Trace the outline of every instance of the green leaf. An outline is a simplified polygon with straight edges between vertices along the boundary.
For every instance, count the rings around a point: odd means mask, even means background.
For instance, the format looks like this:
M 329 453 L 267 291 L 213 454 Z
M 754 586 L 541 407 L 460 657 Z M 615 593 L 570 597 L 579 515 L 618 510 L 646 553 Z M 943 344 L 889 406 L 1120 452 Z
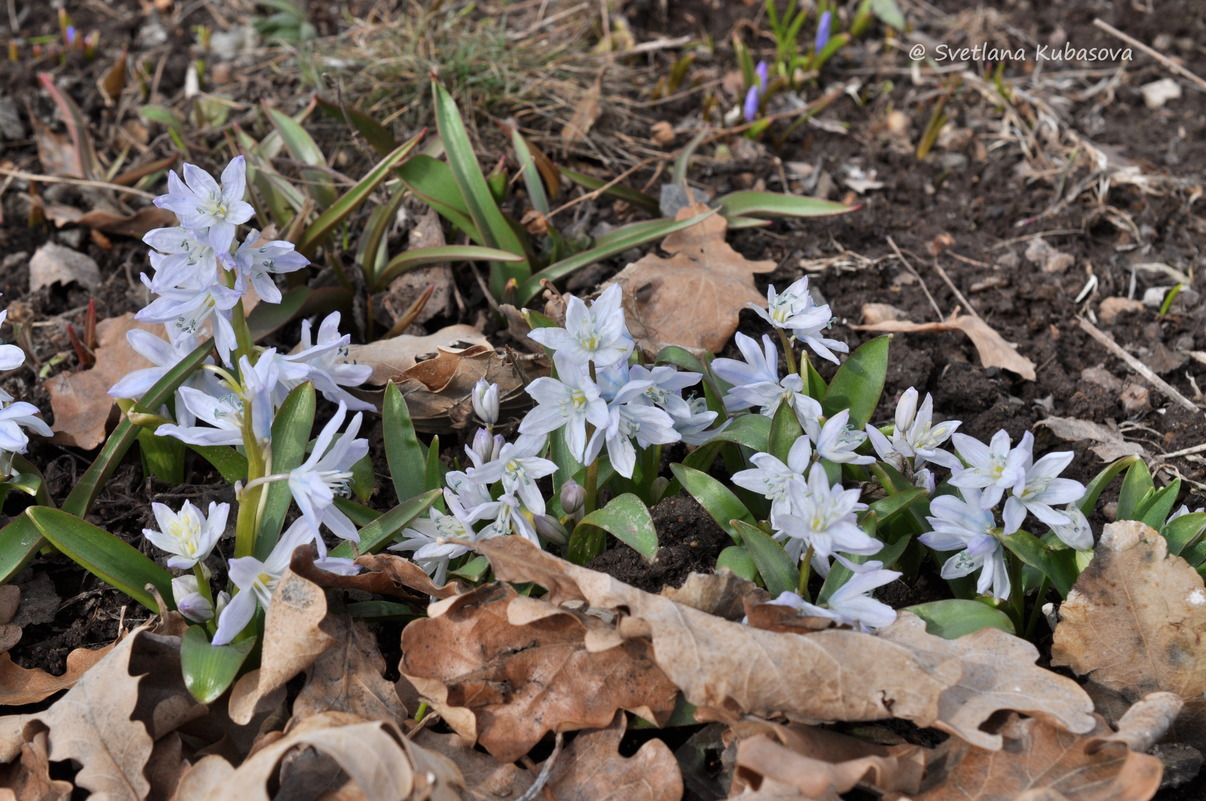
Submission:
M 380 511 L 348 498 L 336 497 L 333 504 L 348 516 L 356 526 L 362 527 L 376 520 L 382 515 Z
M 799 580 L 799 570 L 782 545 L 760 528 L 738 520 L 734 524 L 740 536 L 744 547 L 751 557 L 768 590 L 776 597 L 785 591 L 796 591 Z
M 844 409 L 850 409 L 850 425 L 859 430 L 863 429 L 870 420 L 880 400 L 886 377 L 890 337 L 884 336 L 865 343 L 854 351 L 838 369 L 822 400 L 822 409 L 829 418 Z
M 725 548 L 717 557 L 716 572 L 726 568 L 740 577 L 750 581 L 755 581 L 758 571 L 753 559 L 745 547 L 738 545 L 733 545 Z
M 736 216 L 803 217 L 831 216 L 849 213 L 858 210 L 861 206 L 850 206 L 816 198 L 757 191 L 739 191 L 723 196 L 714 203 L 726 218 Z
M 8 488 L 17 490 L 35 498 L 37 505 L 54 506 L 53 500 L 49 496 L 45 480 L 40 470 L 23 456 L 19 454 L 13 454 L 11 463 L 12 473 L 4 483 Z
M 691 494 L 731 538 L 740 544 L 740 536 L 731 521 L 735 519 L 754 525 L 756 519 L 731 490 L 718 480 L 703 472 L 681 464 L 671 464 L 671 471 L 687 492 Z
M 483 244 L 485 240 L 470 215 L 469 210 L 448 164 L 422 152 L 410 158 L 396 170 L 398 176 L 413 194 L 479 244 Z
M 486 557 L 478 555 L 474 557 L 461 566 L 449 572 L 449 576 L 462 578 L 473 584 L 477 584 L 484 580 L 490 569 L 490 565 L 489 561 Z
M 757 413 L 747 414 L 732 418 L 730 423 L 722 430 L 712 435 L 711 441 L 719 441 L 732 442 L 751 448 L 754 452 L 770 452 L 770 442 L 772 427 L 772 419 Z
M 295 160 L 310 166 L 300 170 L 307 189 L 313 197 L 319 209 L 325 209 L 333 205 L 338 195 L 327 168 L 327 160 L 321 149 L 298 121 L 277 109 L 270 107 L 266 101 L 261 101 L 267 115 L 284 142 L 286 148 Z M 308 111 L 303 111 L 303 115 L 307 115 Z
M 597 243 L 594 247 L 548 266 L 521 283 L 518 298 L 519 305 L 525 304 L 542 291 L 541 280 L 556 282 L 589 265 L 636 247 L 659 239 L 695 224 L 714 213 L 708 212 L 681 221 L 659 220 L 632 224 L 611 232 L 604 238 L 605 244 L 601 245 Z
M 172 603 L 171 574 L 121 539 L 80 518 L 66 512 L 45 507 L 31 507 L 25 511 L 43 537 L 60 551 L 102 580 L 157 614 L 159 608 L 154 598 L 145 588 L 148 583 L 156 588 L 166 603 Z
M 527 141 L 516 127 L 504 126 L 508 128 L 512 144 L 515 149 L 519 167 L 519 173 L 527 190 L 532 208 L 546 216 L 550 213 L 551 209 L 548 197 L 532 150 Z
M 899 8 L 895 0 L 871 0 L 871 8 L 876 17 L 883 23 L 900 31 L 905 29 L 906 23 L 902 13 Z
M 425 472 L 426 458 L 423 447 L 416 435 L 406 402 L 396 384 L 390 382 L 386 387 L 383 405 L 383 433 L 387 464 L 398 500 L 405 500 L 422 494 L 428 487 Z
M 1120 458 L 1108 465 L 1086 485 L 1085 495 L 1076 504 L 1079 510 L 1087 516 L 1091 515 L 1103 491 L 1113 478 L 1125 469 L 1140 461 L 1140 457 L 1136 455 L 1129 455 Z
M 210 446 L 188 445 L 187 447 L 201 456 L 216 470 L 220 473 L 224 481 L 232 484 L 237 481 L 247 482 L 248 467 L 247 458 L 230 446 Z
M 566 547 L 565 558 L 573 564 L 584 565 L 603 552 L 606 545 L 606 532 L 595 526 L 583 526 L 579 524 L 571 532 Z
M 1178 498 L 1182 480 L 1178 478 L 1160 490 L 1153 493 L 1139 505 L 1136 510 L 1136 515 L 1141 522 L 1159 531 L 1169 516 Z
M 318 246 L 345 218 L 366 201 L 381 182 L 389 175 L 390 171 L 410 153 L 418 143 L 420 137 L 416 136 L 400 146 L 382 160 L 360 181 L 317 217 L 304 231 L 295 250 L 311 259 Z
M 574 533 L 585 527 L 596 527 L 605 531 L 635 550 L 649 562 L 655 560 L 658 550 L 658 539 L 648 507 L 635 495 L 626 493 L 613 499 L 604 507 L 588 514 L 578 523 Z
M 400 188 L 394 191 L 387 202 L 373 209 L 359 239 L 356 254 L 356 262 L 360 267 L 366 283 L 370 288 L 378 285 L 380 275 L 385 267 L 385 253 L 382 246 L 386 242 L 388 234 L 395 224 L 397 213 L 405 197 L 405 192 Z
M 401 274 L 427 264 L 455 261 L 487 261 L 511 263 L 523 262 L 526 258 L 506 251 L 469 245 L 453 245 L 413 249 L 394 257 L 376 278 L 370 288 L 372 292 L 384 291 L 392 280 Z
M 1139 460 L 1132 464 L 1125 474 L 1119 496 L 1116 520 L 1137 520 L 1140 504 L 1149 498 L 1149 494 L 1154 492 L 1154 484 L 1146 464 Z
M 794 411 L 789 403 L 781 403 L 772 418 L 767 452 L 786 464 L 792 447 L 804 434 Z
M 1168 542 L 1169 552 L 1176 555 L 1181 555 L 1185 549 L 1195 545 L 1206 529 L 1206 512 L 1192 512 L 1180 516 L 1170 522 L 1161 530 L 1161 534 Z
M 175 485 L 182 484 L 184 477 L 184 444 L 173 437 L 159 437 L 151 430 L 144 427 L 138 431 L 139 446 L 144 473 L 152 475 L 162 482 Z
M 680 346 L 672 345 L 661 349 L 656 356 L 655 363 L 659 365 L 666 364 L 673 365 L 687 371 L 706 374 L 707 368 L 703 361 L 693 353 Z
M 1019 530 L 1013 534 L 1001 538 L 1002 544 L 1026 564 L 1037 569 L 1049 578 L 1061 596 L 1066 598 L 1078 576 L 1078 570 L 1076 564 L 1076 551 L 1068 548 L 1054 549 L 1048 547 L 1032 534 L 1024 530 Z
M 276 474 L 287 473 L 304 462 L 316 411 L 316 398 L 313 384 L 305 381 L 292 391 L 278 410 L 271 427 L 271 471 Z M 254 556 L 262 561 L 267 559 L 280 536 L 288 510 L 292 501 L 292 494 L 287 481 L 272 481 L 261 490 L 267 493 L 267 499 L 263 506 L 256 535 Z
M 424 472 L 424 480 L 425 490 L 442 490 L 444 483 L 444 478 L 447 472 L 447 468 L 440 459 L 439 437 L 434 435 L 427 449 L 427 459 Z
M 221 697 L 233 682 L 255 643 L 254 637 L 221 646 L 213 646 L 203 626 L 190 626 L 185 632 L 181 641 L 181 666 L 186 687 L 199 702 L 209 704 Z
M 331 556 L 345 558 L 353 557 L 357 554 L 375 552 L 395 538 L 405 528 L 428 509 L 440 494 L 440 490 L 434 489 L 402 502 L 362 528 L 359 533 L 360 541 L 358 546 L 346 541 L 330 551 Z
M 979 601 L 962 599 L 947 599 L 904 607 L 904 611 L 912 612 L 925 621 L 928 633 L 947 639 L 955 639 L 985 628 L 996 628 L 1011 634 L 1015 633 L 1013 623 L 1004 612 Z
M 869 505 L 867 513 L 876 515 L 879 525 L 884 525 L 893 518 L 903 512 L 913 503 L 926 497 L 928 493 L 925 489 L 916 487 L 890 495 L 873 502 Z
M 510 264 L 499 262 L 492 263 L 490 282 L 491 295 L 501 299 L 506 283 L 512 279 L 521 283 L 531 275 L 531 265 L 527 262 L 524 246 L 498 207 L 478 163 L 458 108 L 450 95 L 440 82 L 433 80 L 433 90 L 438 130 L 446 148 L 449 165 L 475 226 L 482 235 L 486 246 L 501 249 L 524 257 L 523 261 Z
M 0 530 L 0 584 L 7 583 L 29 563 L 45 543 L 40 532 L 31 519 L 22 513 L 15 517 Z
M 352 293 L 342 286 L 319 287 L 321 288 L 301 287 L 284 292 L 281 303 L 277 304 L 260 303 L 248 314 L 247 322 L 253 338 L 258 341 L 283 327 L 296 318 L 318 313 L 323 313 L 350 306 L 352 302 Z
M 127 419 L 123 418 L 108 439 L 95 460 L 85 472 L 62 505 L 63 510 L 77 516 L 86 516 L 101 487 L 107 482 L 137 436 L 138 428 Z M 194 369 L 202 363 L 212 348 L 212 340 L 207 340 L 166 373 L 143 397 L 140 402 L 146 409 L 157 409 L 163 405 Z M 8 580 L 9 576 L 0 576 L 0 581 Z

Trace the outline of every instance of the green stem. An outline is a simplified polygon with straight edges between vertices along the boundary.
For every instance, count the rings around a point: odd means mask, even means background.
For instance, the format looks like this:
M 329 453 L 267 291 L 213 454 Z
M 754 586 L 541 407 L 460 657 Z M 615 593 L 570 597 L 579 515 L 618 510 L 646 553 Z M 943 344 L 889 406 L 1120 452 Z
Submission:
M 780 340 L 784 348 L 788 374 L 798 372 L 796 360 L 795 359 L 793 346 L 789 337 L 785 329 L 777 329 Z
M 814 554 L 814 547 L 810 544 L 805 553 L 801 562 L 797 593 L 806 601 L 810 601 L 810 597 L 808 591 L 808 585 L 811 573 L 811 560 Z
M 254 341 L 247 323 L 242 298 L 235 305 L 231 314 L 231 321 L 236 337 L 237 347 L 234 358 L 236 365 L 241 357 L 247 356 L 249 360 L 254 351 Z
M 595 510 L 597 501 L 597 493 L 598 469 L 599 457 L 597 456 L 586 468 L 584 479 L 585 498 L 583 506 L 583 514 L 589 514 Z
M 1042 613 L 1043 602 L 1049 587 L 1047 575 L 1043 575 L 1039 586 L 1034 605 L 1029 618 L 1025 631 L 1025 639 L 1032 641 L 1033 636 L 1039 617 Z
M 248 466 L 248 481 L 250 486 L 245 488 L 238 499 L 239 505 L 236 527 L 235 558 L 249 556 L 255 553 L 256 537 L 263 494 L 267 491 L 266 484 L 253 484 L 256 480 L 266 475 L 270 457 L 269 442 L 258 442 L 253 427 L 252 399 L 244 397 L 243 402 L 243 437 Z
M 1025 610 L 1025 595 L 1022 580 L 1022 564 L 1019 558 L 1011 551 L 1006 550 L 1007 568 L 1010 577 L 1011 589 L 1009 603 L 1011 614 L 1016 630 L 1021 631 L 1026 623 Z

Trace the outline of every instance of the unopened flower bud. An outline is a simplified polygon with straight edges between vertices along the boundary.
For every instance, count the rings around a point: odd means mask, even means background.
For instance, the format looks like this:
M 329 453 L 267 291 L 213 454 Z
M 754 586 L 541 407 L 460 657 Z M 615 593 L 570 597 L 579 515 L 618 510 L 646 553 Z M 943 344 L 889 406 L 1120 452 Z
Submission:
M 488 382 L 485 378 L 481 378 L 477 382 L 472 393 L 472 405 L 475 414 L 482 423 L 489 427 L 494 425 L 498 422 L 499 412 L 499 388 L 496 383 Z
M 479 428 L 475 434 L 473 441 L 468 447 L 482 464 L 495 460 L 498 456 L 500 450 L 505 441 L 501 434 L 493 435 L 485 428 Z
M 537 533 L 546 540 L 557 545 L 565 545 L 569 538 L 569 533 L 565 527 L 560 521 L 546 514 L 533 515 L 534 527 Z
M 586 490 L 572 479 L 568 479 L 561 487 L 559 499 L 563 510 L 566 514 L 573 514 L 579 511 L 584 505 L 586 497 Z
M 172 579 L 171 584 L 173 596 L 177 608 L 184 617 L 192 622 L 203 623 L 212 619 L 214 615 L 214 608 L 211 602 L 199 592 L 196 576 L 185 575 Z

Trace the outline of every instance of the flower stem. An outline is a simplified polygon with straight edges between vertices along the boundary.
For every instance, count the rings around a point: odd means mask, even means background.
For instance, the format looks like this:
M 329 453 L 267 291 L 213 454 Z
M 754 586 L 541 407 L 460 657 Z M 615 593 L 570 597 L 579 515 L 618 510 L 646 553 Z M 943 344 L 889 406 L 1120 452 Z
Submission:
M 250 358 L 254 351 L 254 341 L 247 322 L 242 299 L 236 302 L 231 314 L 231 322 L 236 336 L 237 348 L 234 358 L 236 365 L 241 357 L 246 356 Z
M 810 544 L 807 549 L 801 562 L 797 593 L 806 601 L 810 601 L 810 597 L 808 591 L 808 585 L 811 574 L 811 563 L 814 553 L 814 547 Z
M 788 373 L 797 373 L 798 370 L 791 341 L 785 329 L 777 329 L 780 340 L 783 345 Z

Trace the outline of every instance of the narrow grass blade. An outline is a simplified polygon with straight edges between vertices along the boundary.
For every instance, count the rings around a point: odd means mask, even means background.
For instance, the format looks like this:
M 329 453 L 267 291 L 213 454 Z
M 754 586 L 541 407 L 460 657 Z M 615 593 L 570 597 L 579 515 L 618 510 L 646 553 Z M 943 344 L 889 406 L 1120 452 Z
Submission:
M 563 167 L 558 167 L 560 173 L 575 183 L 591 191 L 600 191 L 604 195 L 627 202 L 654 216 L 661 214 L 659 201 L 648 194 L 616 184 L 608 187 L 608 182 L 592 176 Z
M 265 112 L 284 142 L 286 148 L 294 159 L 310 167 L 301 169 L 302 176 L 307 183 L 307 189 L 322 210 L 328 208 L 336 201 L 338 195 L 330 173 L 327 169 L 327 160 L 321 149 L 305 129 L 295 119 L 262 101 Z M 304 118 L 314 106 L 302 113 Z
M 337 309 L 350 307 L 352 300 L 351 290 L 338 286 L 317 288 L 301 287 L 285 292 L 279 304 L 260 303 L 248 314 L 247 323 L 254 339 L 258 341 L 281 328 L 296 319 L 314 314 L 327 313 Z
M 372 288 L 377 285 L 381 274 L 385 268 L 387 255 L 382 246 L 385 242 L 389 231 L 394 225 L 398 211 L 405 197 L 403 187 L 399 186 L 393 193 L 387 202 L 373 210 L 360 238 L 356 253 L 356 262 L 360 267 L 367 285 Z
M 410 250 L 391 259 L 372 285 L 372 292 L 384 291 L 394 278 L 413 269 L 428 264 L 452 261 L 489 261 L 501 263 L 517 263 L 525 261 L 523 257 L 498 249 L 465 245 L 450 245 Z
M 127 595 L 153 612 L 159 611 L 155 598 L 144 587 L 152 584 L 164 599 L 171 599 L 171 574 L 124 541 L 84 520 L 66 512 L 44 507 L 32 507 L 25 512 L 42 535 L 60 551 L 106 583 Z
M 858 210 L 861 206 L 850 206 L 817 198 L 805 197 L 776 193 L 753 191 L 739 191 L 723 196 L 717 201 L 718 207 L 725 218 L 762 215 L 775 218 L 829 216 L 849 213 Z

